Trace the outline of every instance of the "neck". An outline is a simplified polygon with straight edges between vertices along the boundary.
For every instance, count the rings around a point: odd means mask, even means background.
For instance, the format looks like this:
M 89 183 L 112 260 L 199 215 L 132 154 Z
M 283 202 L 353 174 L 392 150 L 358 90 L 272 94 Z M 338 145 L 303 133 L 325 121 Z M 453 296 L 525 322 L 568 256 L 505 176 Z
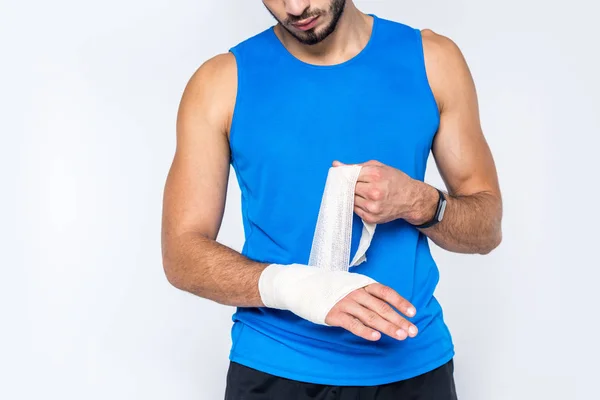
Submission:
M 370 38 L 373 22 L 371 17 L 359 11 L 351 1 L 347 1 L 346 5 L 343 13 L 337 24 L 335 31 L 322 41 L 314 45 L 306 45 L 301 43 L 288 32 L 278 24 L 275 28 L 275 32 L 284 46 L 296 57 L 306 62 L 323 65 L 342 63 L 358 54 L 366 45 Z

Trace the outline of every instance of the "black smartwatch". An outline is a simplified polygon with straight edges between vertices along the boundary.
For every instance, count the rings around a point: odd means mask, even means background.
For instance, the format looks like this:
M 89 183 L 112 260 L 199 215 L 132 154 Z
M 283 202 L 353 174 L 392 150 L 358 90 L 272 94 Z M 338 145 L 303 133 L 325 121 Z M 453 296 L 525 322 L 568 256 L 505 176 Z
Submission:
M 442 221 L 447 202 L 445 197 L 442 191 L 436 188 L 439 194 L 439 197 L 437 207 L 435 214 L 431 220 L 424 223 L 420 225 L 414 225 L 415 227 L 420 229 L 427 228 L 433 226 Z

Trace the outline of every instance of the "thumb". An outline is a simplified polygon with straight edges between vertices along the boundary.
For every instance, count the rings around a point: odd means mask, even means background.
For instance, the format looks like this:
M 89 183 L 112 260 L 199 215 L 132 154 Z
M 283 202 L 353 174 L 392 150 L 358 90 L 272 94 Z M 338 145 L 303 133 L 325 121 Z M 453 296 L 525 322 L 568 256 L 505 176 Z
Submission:
M 334 162 L 333 160 L 332 166 L 335 167 L 341 166 L 343 165 L 347 165 L 339 161 L 335 160 Z

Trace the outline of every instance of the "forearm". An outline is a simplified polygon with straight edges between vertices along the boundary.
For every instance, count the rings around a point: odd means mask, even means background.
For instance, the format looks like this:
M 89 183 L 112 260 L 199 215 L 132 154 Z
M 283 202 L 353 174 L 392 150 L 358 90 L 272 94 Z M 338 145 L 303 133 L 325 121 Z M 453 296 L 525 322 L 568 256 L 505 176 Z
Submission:
M 163 248 L 163 262 L 166 276 L 171 284 L 180 289 L 221 304 L 239 307 L 263 307 L 258 287 L 258 281 L 261 274 L 268 264 L 253 261 L 237 252 L 199 233 L 187 233 L 164 241 Z
M 470 253 L 487 254 L 499 245 L 502 237 L 501 230 L 502 206 L 500 197 L 490 192 L 481 192 L 467 195 L 453 195 L 445 194 L 447 204 L 443 218 L 441 222 L 429 228 L 420 230 L 439 246 L 449 251 L 460 253 Z M 415 224 L 423 223 L 431 218 L 435 212 L 439 195 L 433 187 L 423 183 L 419 195 L 421 199 L 416 202 Z

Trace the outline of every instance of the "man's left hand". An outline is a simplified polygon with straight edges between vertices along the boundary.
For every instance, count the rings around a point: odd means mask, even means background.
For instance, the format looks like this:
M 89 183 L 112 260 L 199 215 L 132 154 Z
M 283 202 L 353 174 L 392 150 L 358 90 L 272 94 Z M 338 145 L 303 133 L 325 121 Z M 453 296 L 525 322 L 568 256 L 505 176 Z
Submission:
M 412 224 L 417 225 L 426 221 L 434 215 L 437 202 L 437 191 L 432 187 L 407 175 L 406 173 L 375 160 L 372 160 L 364 163 L 356 164 L 362 166 L 355 189 L 354 212 L 368 223 L 380 224 L 401 218 Z M 346 165 L 338 161 L 333 161 L 333 167 Z

